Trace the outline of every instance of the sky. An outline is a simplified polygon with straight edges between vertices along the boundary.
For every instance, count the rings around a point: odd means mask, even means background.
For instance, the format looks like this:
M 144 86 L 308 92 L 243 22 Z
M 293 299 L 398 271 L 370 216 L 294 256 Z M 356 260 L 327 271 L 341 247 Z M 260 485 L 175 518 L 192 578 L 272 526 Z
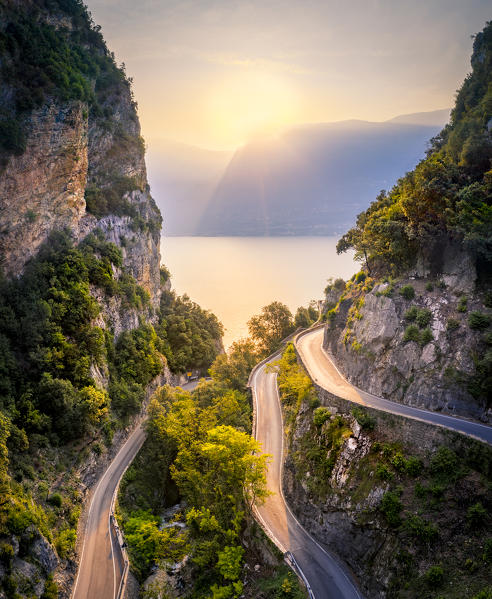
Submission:
M 380 121 L 402 114 L 440 109 L 453 106 L 455 92 L 470 69 L 471 35 L 480 31 L 492 16 L 492 0 L 88 0 L 88 5 L 118 63 L 125 63 L 127 75 L 133 78 L 143 135 L 149 144 L 162 138 L 215 150 L 232 150 L 257 136 L 268 135 L 297 124 L 357 119 Z

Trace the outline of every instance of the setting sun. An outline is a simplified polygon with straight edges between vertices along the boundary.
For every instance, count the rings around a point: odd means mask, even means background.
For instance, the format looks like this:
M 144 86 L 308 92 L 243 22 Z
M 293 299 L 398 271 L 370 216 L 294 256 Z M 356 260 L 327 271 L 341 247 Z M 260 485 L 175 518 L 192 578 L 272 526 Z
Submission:
M 297 95 L 287 82 L 276 76 L 260 71 L 250 71 L 234 74 L 212 87 L 212 91 L 204 97 L 203 108 L 204 118 L 213 126 L 214 135 L 218 142 L 226 146 L 237 146 L 245 142 L 252 137 L 275 133 L 279 129 L 293 122 L 297 115 L 299 103 Z

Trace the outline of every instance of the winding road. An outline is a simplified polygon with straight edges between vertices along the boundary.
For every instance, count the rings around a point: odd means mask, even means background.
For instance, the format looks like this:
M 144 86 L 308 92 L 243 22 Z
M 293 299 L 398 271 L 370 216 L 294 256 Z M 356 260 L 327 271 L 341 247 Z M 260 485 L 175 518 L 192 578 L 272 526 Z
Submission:
M 85 534 L 80 563 L 71 599 L 117 599 L 124 571 L 124 563 L 121 548 L 114 531 L 110 518 L 113 498 L 120 480 L 126 469 L 136 456 L 145 439 L 145 432 L 140 424 L 126 441 L 99 481 L 92 497 L 85 527 Z
M 276 544 L 285 553 L 289 552 L 294 558 L 313 597 L 317 599 L 363 599 L 350 575 L 340 563 L 324 548 L 308 534 L 290 510 L 284 498 L 282 490 L 283 436 L 283 427 L 276 373 L 268 371 L 267 364 L 279 358 L 275 356 L 267 363 L 256 369 L 251 381 L 251 385 L 256 412 L 256 438 L 262 445 L 263 452 L 272 456 L 267 473 L 267 487 L 272 493 L 261 506 L 256 507 L 256 515 Z
M 283 552 L 292 555 L 314 599 L 358 599 L 362 597 L 350 575 L 342 564 L 314 539 L 309 534 L 298 521 L 284 499 L 282 487 L 283 441 L 283 425 L 276 377 L 276 373 L 268 369 L 268 364 L 279 358 L 277 354 L 255 369 L 250 380 L 256 412 L 256 438 L 262 445 L 263 452 L 272 455 L 272 460 L 267 471 L 267 485 L 272 494 L 261 506 L 256 507 L 256 515 L 269 535 Z M 368 393 L 350 384 L 339 371 L 334 362 L 323 347 L 324 326 L 319 326 L 296 335 L 294 342 L 298 352 L 312 379 L 321 387 L 337 396 L 362 405 L 447 428 L 492 444 L 492 427 L 478 423 L 397 403 Z
M 312 379 L 321 387 L 337 396 L 362 405 L 447 428 L 475 438 L 492 445 L 492 427 L 487 425 L 398 403 L 368 393 L 350 384 L 339 371 L 334 362 L 322 345 L 323 341 L 324 327 L 319 327 L 299 334 L 295 339 L 295 344 L 300 356 Z
M 117 490 L 122 476 L 137 454 L 145 440 L 145 432 L 142 422 L 132 433 L 121 448 L 100 479 L 92 495 L 84 531 L 84 541 L 81 552 L 81 557 L 71 599 L 119 599 L 121 587 L 125 569 L 122 549 L 116 533 L 115 523 L 111 518 L 114 497 Z M 181 386 L 184 390 L 193 390 L 200 381 L 194 381 Z
M 256 508 L 258 518 L 279 547 L 291 557 L 304 578 L 312 597 L 316 599 L 363 599 L 347 569 L 322 546 L 312 538 L 297 520 L 284 500 L 282 489 L 283 437 L 282 417 L 275 373 L 267 370 L 266 363 L 253 370 L 251 384 L 256 410 L 256 439 L 262 443 L 263 452 L 273 455 L 267 474 L 267 485 L 272 494 L 263 505 Z M 122 551 L 111 516 L 113 501 L 120 479 L 137 454 L 145 439 L 145 432 L 141 425 L 132 433 L 100 479 L 92 496 L 86 523 L 81 558 L 71 599 L 118 599 L 124 573 L 124 563 Z M 492 444 L 492 427 L 442 414 L 396 403 L 364 392 L 347 382 L 322 346 L 323 328 L 319 327 L 299 334 L 295 339 L 296 347 L 313 380 L 324 389 L 340 397 L 363 405 L 448 428 Z M 192 389 L 198 382 L 193 382 L 182 387 Z

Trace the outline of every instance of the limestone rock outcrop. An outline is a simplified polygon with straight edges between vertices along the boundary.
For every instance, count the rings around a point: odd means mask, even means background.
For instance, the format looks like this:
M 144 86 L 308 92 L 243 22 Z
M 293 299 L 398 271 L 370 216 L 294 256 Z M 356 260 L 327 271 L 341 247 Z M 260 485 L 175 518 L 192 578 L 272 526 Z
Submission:
M 351 383 L 369 392 L 398 402 L 490 422 L 492 413 L 485 399 L 472 394 L 470 388 L 476 374 L 476 359 L 483 342 L 481 332 L 470 327 L 468 319 L 472 311 L 488 311 L 484 306 L 484 295 L 470 288 L 470 281 L 454 273 L 429 286 L 429 279 L 404 279 L 393 289 L 390 283 L 381 283 L 359 296 L 342 300 L 338 310 L 325 332 L 324 346 L 334 357 L 338 367 Z M 414 319 L 409 319 L 407 312 L 411 308 L 425 313 L 428 323 L 419 327 Z M 414 287 L 415 299 L 405 299 L 398 291 L 404 284 Z M 415 340 L 408 338 L 408 327 L 413 327 Z M 429 339 L 425 343 L 422 336 L 425 328 Z

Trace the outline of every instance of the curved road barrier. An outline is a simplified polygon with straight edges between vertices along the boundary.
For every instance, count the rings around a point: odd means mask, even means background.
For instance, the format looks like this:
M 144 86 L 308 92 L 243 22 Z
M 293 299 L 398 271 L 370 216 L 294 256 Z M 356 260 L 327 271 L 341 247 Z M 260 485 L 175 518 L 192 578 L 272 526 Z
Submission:
M 276 373 L 268 370 L 267 365 L 277 359 L 278 353 L 261 363 L 253 370 L 250 385 L 253 395 L 255 430 L 255 437 L 262 445 L 262 450 L 273 457 L 267 471 L 267 487 L 272 493 L 261 506 L 255 506 L 255 514 L 260 524 L 272 540 L 285 555 L 286 561 L 305 583 L 311 599 L 363 599 L 351 577 L 342 564 L 324 548 L 304 529 L 290 509 L 285 500 L 282 489 L 283 444 L 283 428 L 282 415 L 278 393 Z
M 492 445 L 492 427 L 487 425 L 444 414 L 410 406 L 379 397 L 366 392 L 349 383 L 339 371 L 334 361 L 323 346 L 323 337 L 324 331 L 322 326 L 299 333 L 294 340 L 294 344 L 304 366 L 315 383 L 327 391 L 343 399 L 362 405 L 405 417 L 421 421 L 453 430 L 485 442 Z

